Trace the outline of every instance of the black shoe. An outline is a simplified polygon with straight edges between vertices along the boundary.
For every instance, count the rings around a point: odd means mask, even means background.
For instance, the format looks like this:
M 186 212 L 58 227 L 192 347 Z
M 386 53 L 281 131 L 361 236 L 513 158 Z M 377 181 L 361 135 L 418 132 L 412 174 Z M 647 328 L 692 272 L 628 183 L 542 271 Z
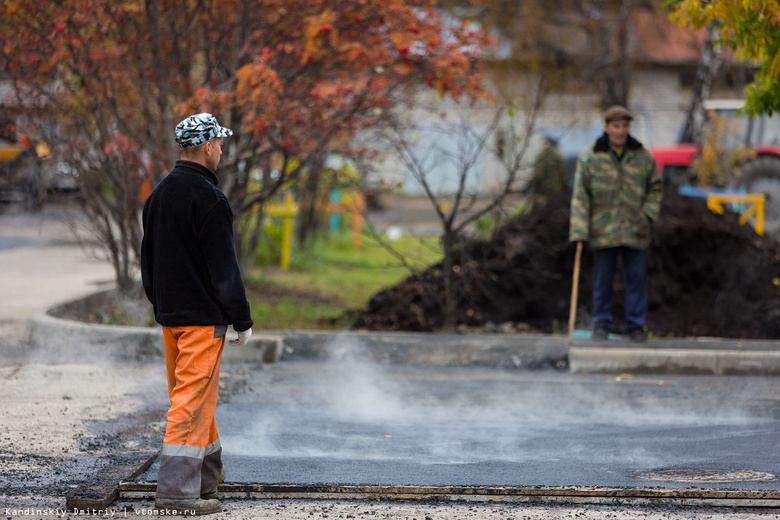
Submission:
M 629 338 L 632 342 L 638 342 L 636 343 L 646 342 L 647 338 L 647 334 L 642 327 L 637 327 L 628 330 L 627 334 Z
M 609 331 L 605 326 L 601 325 L 595 325 L 592 335 L 592 339 L 595 341 L 605 341 L 608 339 L 608 335 Z

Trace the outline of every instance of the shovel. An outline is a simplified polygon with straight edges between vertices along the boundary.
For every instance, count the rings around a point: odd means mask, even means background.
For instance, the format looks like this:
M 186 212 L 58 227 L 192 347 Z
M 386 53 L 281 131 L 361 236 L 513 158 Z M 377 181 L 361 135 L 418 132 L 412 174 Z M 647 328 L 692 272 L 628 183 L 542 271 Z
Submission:
M 572 342 L 575 325 L 578 290 L 580 266 L 581 262 L 582 242 L 578 240 L 576 248 L 575 260 L 573 274 L 573 278 L 571 298 L 569 318 L 568 335 L 568 343 L 571 344 Z

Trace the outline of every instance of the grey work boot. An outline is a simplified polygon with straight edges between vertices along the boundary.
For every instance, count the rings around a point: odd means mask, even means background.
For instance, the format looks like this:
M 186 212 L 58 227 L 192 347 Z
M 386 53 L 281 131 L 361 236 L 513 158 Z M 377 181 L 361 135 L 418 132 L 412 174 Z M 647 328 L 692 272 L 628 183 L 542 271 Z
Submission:
M 222 511 L 222 504 L 219 500 L 213 499 L 205 500 L 200 498 L 190 499 L 173 499 L 157 498 L 155 502 L 155 508 L 162 511 L 171 512 L 175 511 L 177 514 L 202 515 L 217 513 Z
M 217 490 L 219 485 L 225 481 L 226 476 L 226 472 L 224 464 L 221 469 L 220 475 L 216 485 L 212 491 L 205 492 L 201 494 L 201 498 L 206 500 L 217 499 Z

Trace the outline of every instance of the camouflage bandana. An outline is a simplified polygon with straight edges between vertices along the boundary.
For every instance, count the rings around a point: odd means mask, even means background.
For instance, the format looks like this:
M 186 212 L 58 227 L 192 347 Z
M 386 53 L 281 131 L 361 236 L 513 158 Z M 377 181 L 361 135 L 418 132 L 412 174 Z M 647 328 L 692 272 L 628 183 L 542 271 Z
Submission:
M 220 126 L 214 116 L 208 113 L 200 113 L 186 118 L 177 125 L 175 131 L 176 140 L 180 148 L 185 148 L 197 146 L 211 139 L 228 137 L 233 135 L 232 130 Z

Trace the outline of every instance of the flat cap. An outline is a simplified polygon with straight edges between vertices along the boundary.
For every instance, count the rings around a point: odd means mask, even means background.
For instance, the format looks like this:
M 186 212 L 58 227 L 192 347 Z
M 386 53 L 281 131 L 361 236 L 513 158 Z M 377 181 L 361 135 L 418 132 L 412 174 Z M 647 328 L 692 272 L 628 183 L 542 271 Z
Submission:
M 604 113 L 604 118 L 606 123 L 613 121 L 623 120 L 627 120 L 629 121 L 633 120 L 633 116 L 631 112 L 626 108 L 620 105 L 615 105 L 608 108 Z

